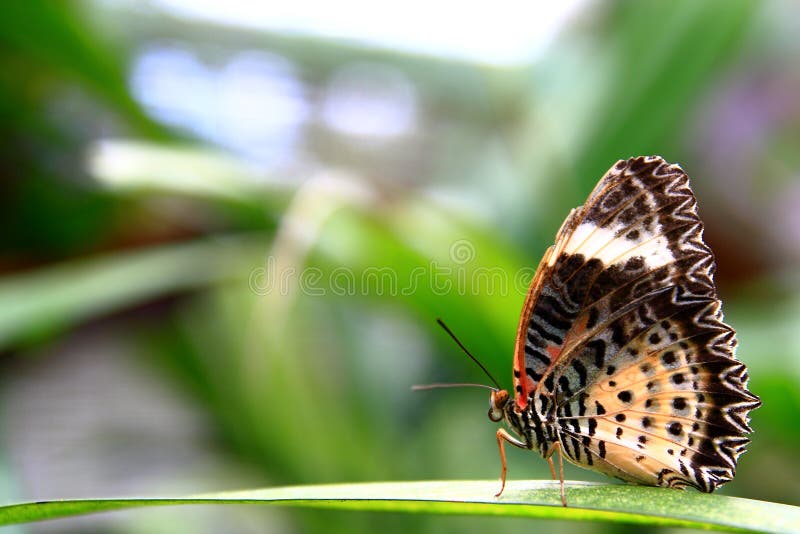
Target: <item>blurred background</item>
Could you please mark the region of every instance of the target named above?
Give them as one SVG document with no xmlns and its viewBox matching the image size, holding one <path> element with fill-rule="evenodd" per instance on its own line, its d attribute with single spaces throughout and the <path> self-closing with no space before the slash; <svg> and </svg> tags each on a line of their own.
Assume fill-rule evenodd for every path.
<svg viewBox="0 0 800 534">
<path fill-rule="evenodd" d="M 504 385 L 509 385 L 515 329 L 530 276 L 570 208 L 579 204 L 616 159 L 657 153 L 683 166 L 692 177 L 708 239 L 719 259 L 718 281 L 727 317 L 740 334 L 740 358 L 750 366 L 751 388 L 765 403 L 753 416 L 754 440 L 726 494 L 800 505 L 800 336 L 800 74 L 800 5 L 787 1 L 541 2 L 530 6 L 504 0 L 476 8 L 452 1 L 386 7 L 362 1 L 257 3 L 174 0 L 4 1 L 0 13 L 0 493 L 3 502 L 73 497 L 183 494 L 276 485 L 393 480 L 496 478 L 500 471 L 493 426 L 486 417 L 488 393 L 476 389 L 410 392 L 411 384 L 441 381 L 488 381 L 434 323 L 441 316 Z M 373 514 L 252 507 L 198 507 L 121 513 L 8 529 L 14 532 L 363 532 L 475 532 L 537 526 L 518 520 Z M 536 453 L 509 450 L 510 478 L 550 478 L 546 464 Z M 596 533 L 606 526 L 548 522 L 540 527 Z M 608 481 L 604 477 L 569 466 L 567 478 Z"/>
</svg>

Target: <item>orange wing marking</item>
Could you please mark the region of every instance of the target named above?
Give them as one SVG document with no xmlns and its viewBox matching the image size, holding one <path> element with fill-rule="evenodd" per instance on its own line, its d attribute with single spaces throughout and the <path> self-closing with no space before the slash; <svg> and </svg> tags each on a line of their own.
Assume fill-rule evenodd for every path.
<svg viewBox="0 0 800 534">
<path fill-rule="evenodd" d="M 525 347 L 528 325 L 535 304 L 541 291 L 542 283 L 549 259 L 555 247 L 551 246 L 546 251 L 537 269 L 527 293 L 522 312 L 520 316 L 515 343 L 514 370 L 520 377 L 514 379 L 515 385 L 519 385 L 521 389 L 516 392 L 515 399 L 519 408 L 524 409 L 527 405 L 528 395 L 536 386 L 526 372 L 525 353 Z"/>
</svg>

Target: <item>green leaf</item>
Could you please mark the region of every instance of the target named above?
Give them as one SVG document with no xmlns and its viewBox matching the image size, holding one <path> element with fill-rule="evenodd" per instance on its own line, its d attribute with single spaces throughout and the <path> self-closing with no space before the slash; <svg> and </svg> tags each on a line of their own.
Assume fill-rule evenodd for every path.
<svg viewBox="0 0 800 534">
<path fill-rule="evenodd" d="M 786 505 L 739 498 L 659 488 L 574 482 L 568 482 L 566 492 L 569 507 L 561 507 L 557 481 L 510 481 L 502 497 L 496 500 L 493 495 L 498 489 L 498 481 L 433 481 L 427 482 L 375 483 L 285 487 L 202 495 L 184 498 L 89 499 L 48 501 L 0 506 L 0 525 L 5 525 L 108 511 L 154 506 L 201 504 L 271 504 L 331 509 L 463 515 L 483 515 L 623 523 L 690 528 L 736 532 L 796 532 L 800 527 L 800 508 Z"/>
</svg>

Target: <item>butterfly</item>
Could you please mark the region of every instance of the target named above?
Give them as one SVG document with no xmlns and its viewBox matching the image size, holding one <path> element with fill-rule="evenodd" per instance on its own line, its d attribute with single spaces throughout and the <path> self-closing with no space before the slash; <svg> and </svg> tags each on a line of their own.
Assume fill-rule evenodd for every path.
<svg viewBox="0 0 800 534">
<path fill-rule="evenodd" d="M 491 388 L 489 419 L 507 425 L 496 432 L 502 466 L 500 496 L 505 486 L 507 469 L 504 444 L 537 451 L 548 461 L 552 477 L 559 480 L 562 505 L 566 506 L 562 460 L 632 483 L 673 488 L 693 487 L 709 493 L 733 478 L 738 459 L 749 442 L 749 412 L 761 405 L 759 398 L 747 390 L 748 375 L 745 365 L 735 358 L 736 332 L 725 323 L 713 278 L 716 267 L 713 253 L 703 240 L 703 225 L 697 214 L 697 204 L 686 172 L 656 156 L 619 160 L 599 182 L 583 205 L 572 210 L 556 235 L 555 243 L 545 252 L 528 290 L 517 330 L 513 368 L 513 396 L 501 387 Z M 553 456 L 558 454 L 559 476 L 555 472 Z"/>
</svg>

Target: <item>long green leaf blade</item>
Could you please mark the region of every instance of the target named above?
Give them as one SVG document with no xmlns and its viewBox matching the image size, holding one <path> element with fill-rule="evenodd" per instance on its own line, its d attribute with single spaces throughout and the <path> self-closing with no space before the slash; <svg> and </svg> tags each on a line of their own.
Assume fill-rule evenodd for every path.
<svg viewBox="0 0 800 534">
<path fill-rule="evenodd" d="M 797 532 L 800 528 L 800 507 L 739 498 L 657 488 L 573 482 L 567 483 L 567 508 L 561 506 L 556 481 L 510 481 L 501 499 L 492 497 L 498 488 L 498 481 L 432 481 L 426 482 L 376 483 L 284 487 L 221 493 L 179 498 L 80 499 L 13 504 L 0 507 L 0 525 L 38 521 L 107 511 L 156 506 L 199 504 L 265 504 L 351 510 L 470 515 L 488 515 L 584 521 L 595 521 L 692 528 L 732 532 Z"/>
</svg>

